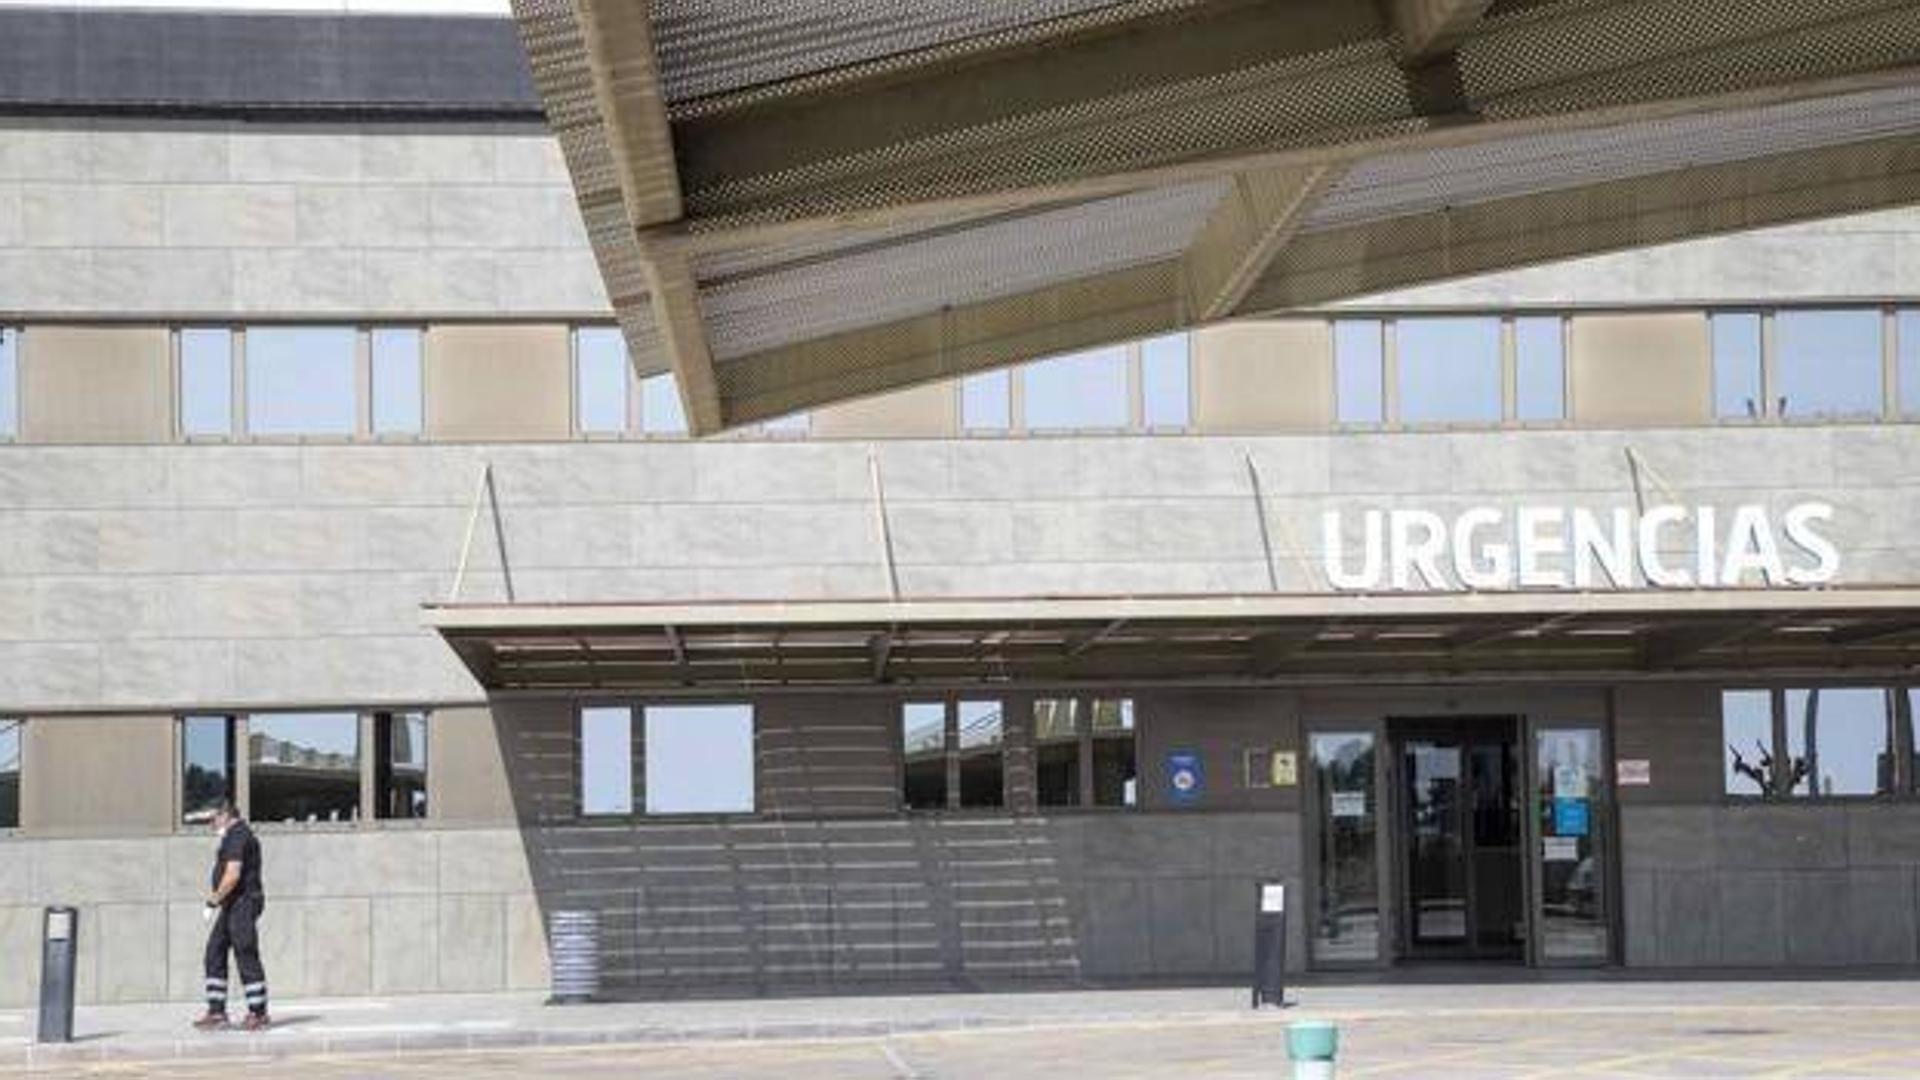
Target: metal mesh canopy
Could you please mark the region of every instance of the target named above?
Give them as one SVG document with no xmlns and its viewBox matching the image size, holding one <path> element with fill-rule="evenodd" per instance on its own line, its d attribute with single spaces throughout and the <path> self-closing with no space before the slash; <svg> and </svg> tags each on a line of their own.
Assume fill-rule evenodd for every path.
<svg viewBox="0 0 1920 1080">
<path fill-rule="evenodd" d="M 1390 0 L 1378 4 L 1336 0 L 849 0 L 653 0 L 516 0 L 516 13 L 605 278 L 641 372 L 673 369 L 697 434 L 856 396 L 1235 316 L 1286 310 L 1459 275 L 1920 201 L 1920 9 L 1905 0 Z"/>
</svg>

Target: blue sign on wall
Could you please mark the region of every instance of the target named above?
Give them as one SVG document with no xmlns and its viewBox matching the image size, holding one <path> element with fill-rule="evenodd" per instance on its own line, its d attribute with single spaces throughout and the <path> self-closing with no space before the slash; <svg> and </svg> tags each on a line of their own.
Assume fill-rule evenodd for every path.
<svg viewBox="0 0 1920 1080">
<path fill-rule="evenodd" d="M 1555 836 L 1581 837 L 1588 835 L 1589 825 L 1588 800 L 1573 798 L 1554 798 L 1553 803 L 1553 824 Z"/>
<path fill-rule="evenodd" d="M 1166 778 L 1168 799 L 1175 804 L 1190 804 L 1197 801 L 1204 789 L 1204 772 L 1200 755 L 1194 751 L 1174 750 L 1166 754 Z"/>
</svg>

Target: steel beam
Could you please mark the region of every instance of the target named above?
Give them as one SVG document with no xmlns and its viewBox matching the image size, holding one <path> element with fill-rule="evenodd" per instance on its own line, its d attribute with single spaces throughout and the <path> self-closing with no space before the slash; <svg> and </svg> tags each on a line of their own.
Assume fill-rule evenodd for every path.
<svg viewBox="0 0 1920 1080">
<path fill-rule="evenodd" d="M 1183 272 L 1193 321 L 1211 321 L 1231 315 L 1295 231 L 1303 214 L 1332 184 L 1341 171 L 1327 164 L 1289 168 L 1255 170 L 1239 174 L 1184 256 Z"/>
</svg>

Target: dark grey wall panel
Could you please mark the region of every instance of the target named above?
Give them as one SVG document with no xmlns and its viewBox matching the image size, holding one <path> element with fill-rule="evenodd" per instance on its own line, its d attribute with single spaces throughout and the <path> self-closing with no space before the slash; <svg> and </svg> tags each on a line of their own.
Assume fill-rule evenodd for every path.
<svg viewBox="0 0 1920 1080">
<path fill-rule="evenodd" d="M 230 13 L 96 9 L 0 8 L 0 105 L 57 110 L 128 110 L 199 113 L 407 113 L 538 117 L 541 108 L 513 20 L 504 18 Z"/>
</svg>

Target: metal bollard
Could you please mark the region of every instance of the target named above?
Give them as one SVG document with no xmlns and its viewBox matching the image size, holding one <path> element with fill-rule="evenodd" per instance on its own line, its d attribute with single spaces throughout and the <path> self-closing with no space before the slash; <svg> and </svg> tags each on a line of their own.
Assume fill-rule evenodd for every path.
<svg viewBox="0 0 1920 1080">
<path fill-rule="evenodd" d="M 37 1041 L 43 1043 L 72 1042 L 78 929 L 78 911 L 72 907 L 57 906 L 46 908 L 44 914 Z"/>
<path fill-rule="evenodd" d="M 1254 967 L 1252 985 L 1252 1006 L 1257 1009 L 1264 1003 L 1285 1008 L 1286 918 L 1285 888 L 1283 883 L 1266 882 L 1257 884 L 1254 945 Z"/>
<path fill-rule="evenodd" d="M 557 911 L 550 918 L 551 995 L 548 1004 L 578 1004 L 592 1001 L 600 990 L 600 919 L 598 911 Z"/>
<path fill-rule="evenodd" d="M 1288 1026 L 1288 1054 L 1294 1065 L 1293 1073 L 1295 1080 L 1334 1080 L 1338 1041 L 1337 1027 L 1329 1022 L 1319 1021 L 1301 1021 Z"/>
</svg>

